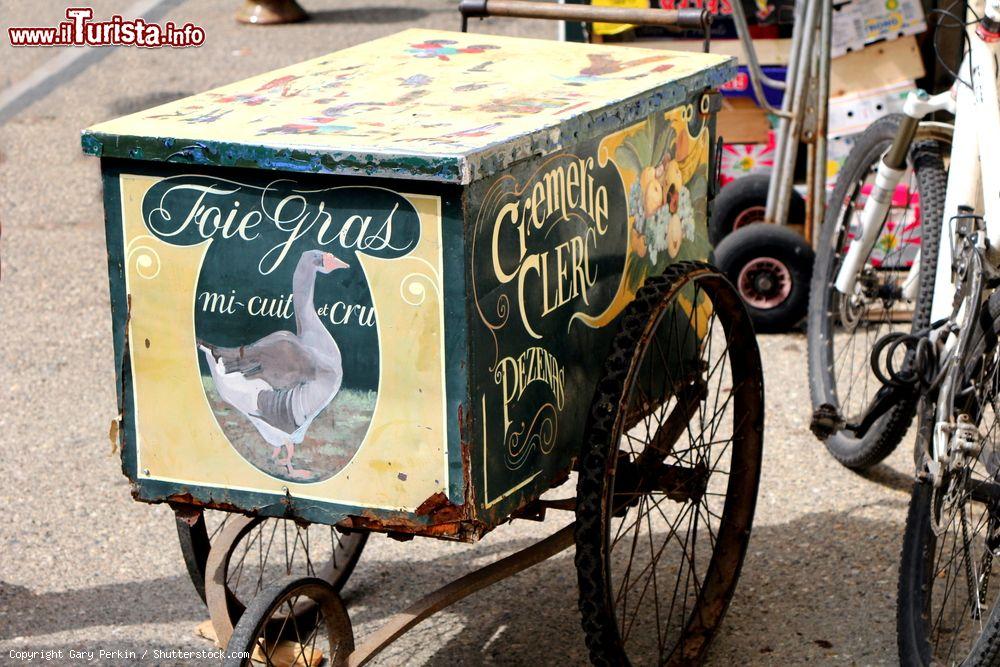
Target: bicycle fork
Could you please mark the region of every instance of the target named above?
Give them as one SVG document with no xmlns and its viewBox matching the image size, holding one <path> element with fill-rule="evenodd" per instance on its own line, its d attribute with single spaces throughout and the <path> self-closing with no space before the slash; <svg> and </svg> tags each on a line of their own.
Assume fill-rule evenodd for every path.
<svg viewBox="0 0 1000 667">
<path fill-rule="evenodd" d="M 882 157 L 877 168 L 875 184 L 867 198 L 861 214 L 861 231 L 852 241 L 833 284 L 839 292 L 847 296 L 853 294 L 859 274 L 876 242 L 890 208 L 895 191 L 905 173 L 908 154 L 922 119 L 933 111 L 954 110 L 954 101 L 950 90 L 932 97 L 920 89 L 909 93 L 904 103 L 903 112 L 904 116 L 891 146 Z M 919 263 L 919 255 L 904 280 L 903 293 L 907 299 L 915 298 Z"/>
</svg>

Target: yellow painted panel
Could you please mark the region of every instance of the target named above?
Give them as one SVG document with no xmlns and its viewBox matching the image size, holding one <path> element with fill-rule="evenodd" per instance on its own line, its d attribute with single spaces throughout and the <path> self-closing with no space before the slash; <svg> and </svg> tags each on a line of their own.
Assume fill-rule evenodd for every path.
<svg viewBox="0 0 1000 667">
<path fill-rule="evenodd" d="M 160 178 L 125 174 L 120 177 L 127 288 L 130 306 L 128 335 L 134 385 L 139 478 L 210 487 L 221 487 L 285 496 L 285 487 L 296 499 L 311 499 L 376 508 L 412 511 L 431 495 L 448 490 L 447 442 L 445 404 L 440 198 L 403 194 L 414 206 L 420 219 L 420 241 L 413 250 L 398 259 L 384 260 L 360 255 L 378 317 L 380 368 L 379 390 L 371 425 L 358 451 L 340 472 L 323 481 L 301 485 L 268 475 L 241 457 L 218 424 L 202 384 L 195 333 L 194 313 L 199 273 L 211 240 L 194 246 L 175 246 L 150 235 L 142 215 L 143 196 Z M 406 346 L 391 342 L 406 339 Z"/>
</svg>

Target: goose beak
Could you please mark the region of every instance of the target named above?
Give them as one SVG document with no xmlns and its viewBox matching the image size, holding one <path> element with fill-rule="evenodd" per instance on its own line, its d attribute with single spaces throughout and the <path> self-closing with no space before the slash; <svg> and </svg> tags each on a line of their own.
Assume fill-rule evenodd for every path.
<svg viewBox="0 0 1000 667">
<path fill-rule="evenodd" d="M 325 274 L 334 271 L 332 270 L 347 268 L 349 265 L 330 253 L 324 253 L 323 258 L 323 267 Z"/>
</svg>

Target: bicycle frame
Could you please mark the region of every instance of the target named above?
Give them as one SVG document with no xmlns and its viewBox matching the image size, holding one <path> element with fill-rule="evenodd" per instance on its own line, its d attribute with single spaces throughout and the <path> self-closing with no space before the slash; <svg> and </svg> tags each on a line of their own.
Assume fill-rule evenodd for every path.
<svg viewBox="0 0 1000 667">
<path fill-rule="evenodd" d="M 985 220 L 988 246 L 995 253 L 1000 246 L 1000 168 L 984 169 L 981 160 L 1000 156 L 1000 100 L 997 93 L 997 68 L 996 59 L 1000 53 L 1000 42 L 989 43 L 974 34 L 971 38 L 972 46 L 959 71 L 961 76 L 969 76 L 972 87 L 957 82 L 955 89 L 955 122 L 952 153 L 946 194 L 942 232 L 942 241 L 946 231 L 952 233 L 946 238 L 953 240 L 952 220 L 959 214 L 959 207 L 966 207 L 982 214 Z M 946 316 L 950 313 L 954 292 L 952 273 L 952 260 L 953 242 L 939 244 L 939 256 L 932 311 L 932 321 Z M 989 5 L 1000 15 L 1000 2 L 993 0 Z"/>
</svg>

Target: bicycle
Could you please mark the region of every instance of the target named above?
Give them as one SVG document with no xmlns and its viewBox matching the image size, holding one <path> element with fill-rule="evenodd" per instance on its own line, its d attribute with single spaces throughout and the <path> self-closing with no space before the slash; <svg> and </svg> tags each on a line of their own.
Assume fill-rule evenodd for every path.
<svg viewBox="0 0 1000 667">
<path fill-rule="evenodd" d="M 958 664 L 983 665 L 1000 663 L 1000 586 L 991 580 L 993 562 L 1000 554 L 1000 450 L 997 435 L 1000 370 L 1000 265 L 996 249 L 1000 244 L 1000 172 L 983 167 L 980 161 L 993 155 L 1000 132 L 1000 104 L 996 84 L 1000 51 L 1000 0 L 988 0 L 983 17 L 968 22 L 949 13 L 964 25 L 973 26 L 952 91 L 933 96 L 920 92 L 911 93 L 891 145 L 878 166 L 878 178 L 862 214 L 862 226 L 836 274 L 835 286 L 840 295 L 851 295 L 863 271 L 864 260 L 877 238 L 879 211 L 897 187 L 903 172 L 892 163 L 909 152 L 917 137 L 921 119 L 932 112 L 947 111 L 956 115 L 942 220 L 946 241 L 923 239 L 919 264 L 910 268 L 902 290 L 916 288 L 916 309 L 929 311 L 929 325 L 908 334 L 896 332 L 882 336 L 871 349 L 871 367 L 883 384 L 862 415 L 870 427 L 906 401 L 915 402 L 918 421 L 916 448 L 917 467 L 904 536 L 898 589 L 897 640 L 902 664 Z M 835 414 L 827 423 L 844 426 Z"/>
</svg>

